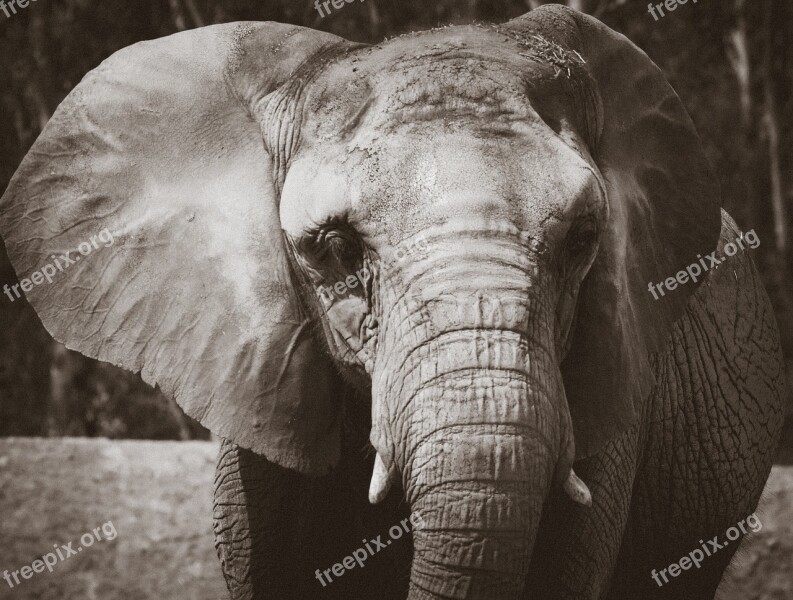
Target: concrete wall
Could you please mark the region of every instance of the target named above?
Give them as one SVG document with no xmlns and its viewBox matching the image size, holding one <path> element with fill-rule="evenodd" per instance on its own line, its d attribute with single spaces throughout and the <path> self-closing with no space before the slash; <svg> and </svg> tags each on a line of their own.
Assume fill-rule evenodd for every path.
<svg viewBox="0 0 793 600">
<path fill-rule="evenodd" d="M 217 444 L 205 442 L 170 442 L 8 438 L 0 440 L 0 573 L 16 571 L 52 552 L 50 563 L 60 550 L 65 560 L 58 559 L 51 572 L 35 573 L 11 587 L 0 578 L 0 599 L 33 600 L 169 600 L 220 600 L 228 597 L 213 546 L 211 495 Z M 747 537 L 728 578 L 722 586 L 717 600 L 793 597 L 793 467 L 775 467 L 758 514 L 764 528 Z M 83 548 L 71 557 L 63 547 L 71 542 L 73 550 Z M 84 533 L 92 538 L 90 548 L 80 542 Z"/>
</svg>

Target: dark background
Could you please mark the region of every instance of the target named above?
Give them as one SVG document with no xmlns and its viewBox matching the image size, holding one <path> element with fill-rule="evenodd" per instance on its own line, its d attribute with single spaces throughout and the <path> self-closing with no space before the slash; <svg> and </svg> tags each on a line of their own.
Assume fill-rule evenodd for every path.
<svg viewBox="0 0 793 600">
<path fill-rule="evenodd" d="M 793 391 L 793 291 L 791 235 L 793 187 L 793 3 L 787 0 L 692 0 L 655 22 L 643 0 L 568 0 L 569 5 L 593 14 L 637 43 L 662 68 L 692 116 L 722 187 L 723 204 L 744 231 L 754 229 L 762 243 L 752 252 L 773 303 L 781 331 L 786 359 L 789 389 Z M 421 28 L 478 21 L 505 21 L 545 2 L 532 0 L 358 0 L 321 19 L 311 0 L 37 0 L 7 17 L 0 11 L 0 189 L 4 190 L 12 174 L 60 101 L 86 73 L 115 51 L 136 42 L 204 25 L 241 20 L 275 20 L 329 31 L 357 41 L 372 42 Z M 53 342 L 23 299 L 12 302 L 0 294 L 0 436 L 55 436 L 68 435 L 166 439 L 206 438 L 208 434 L 173 403 L 143 384 L 136 376 L 84 358 Z M 18 282 L 3 248 L 0 252 L 0 286 Z M 793 398 L 788 400 L 788 417 L 793 420 Z M 787 443 L 785 451 L 793 455 L 793 443 Z"/>
</svg>

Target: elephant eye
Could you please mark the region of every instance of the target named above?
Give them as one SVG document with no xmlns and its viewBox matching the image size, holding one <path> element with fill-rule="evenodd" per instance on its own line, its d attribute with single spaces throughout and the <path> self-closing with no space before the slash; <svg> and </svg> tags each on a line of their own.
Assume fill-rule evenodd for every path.
<svg viewBox="0 0 793 600">
<path fill-rule="evenodd" d="M 324 241 L 322 248 L 324 251 L 324 255 L 337 264 L 342 265 L 350 265 L 355 263 L 360 255 L 360 248 L 354 236 L 351 232 L 342 230 L 331 230 L 325 234 Z"/>
<path fill-rule="evenodd" d="M 596 221 L 592 218 L 587 218 L 571 226 L 566 245 L 566 250 L 569 258 L 573 261 L 582 261 L 588 259 L 593 251 L 598 239 L 598 231 Z"/>
<path fill-rule="evenodd" d="M 356 232 L 346 221 L 335 219 L 309 232 L 301 246 L 310 255 L 311 261 L 318 266 L 322 265 L 332 268 L 352 267 L 358 264 L 362 257 L 363 251 L 362 242 Z"/>
</svg>

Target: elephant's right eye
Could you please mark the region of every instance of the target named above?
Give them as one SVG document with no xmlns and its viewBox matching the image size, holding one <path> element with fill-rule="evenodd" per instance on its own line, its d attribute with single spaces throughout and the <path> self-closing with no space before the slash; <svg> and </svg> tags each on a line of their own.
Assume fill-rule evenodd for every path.
<svg viewBox="0 0 793 600">
<path fill-rule="evenodd" d="M 338 220 L 333 220 L 309 232 L 301 241 L 300 246 L 312 264 L 319 269 L 323 267 L 333 270 L 347 270 L 359 264 L 363 257 L 363 244 L 358 234 L 346 221 Z"/>
<path fill-rule="evenodd" d="M 327 232 L 321 245 L 324 257 L 327 257 L 335 263 L 341 265 L 354 265 L 361 256 L 361 250 L 357 236 L 354 232 L 336 229 Z"/>
</svg>

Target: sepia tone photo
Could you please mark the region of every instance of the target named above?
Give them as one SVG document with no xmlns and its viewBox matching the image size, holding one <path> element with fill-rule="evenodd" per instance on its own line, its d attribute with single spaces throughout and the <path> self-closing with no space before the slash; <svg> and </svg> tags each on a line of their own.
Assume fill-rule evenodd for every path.
<svg viewBox="0 0 793 600">
<path fill-rule="evenodd" d="M 566 0 L 138 0 L 0 0 L 0 537 L 0 600 L 772 600 L 793 598 L 793 7 L 782 0 Z"/>
</svg>

